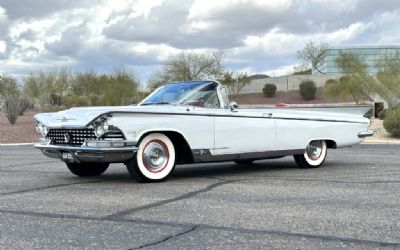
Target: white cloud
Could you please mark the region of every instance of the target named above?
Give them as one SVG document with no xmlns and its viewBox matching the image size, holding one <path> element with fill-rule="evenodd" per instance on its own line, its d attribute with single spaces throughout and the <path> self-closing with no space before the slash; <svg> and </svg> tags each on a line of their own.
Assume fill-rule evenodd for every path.
<svg viewBox="0 0 400 250">
<path fill-rule="evenodd" d="M 5 41 L 0 40 L 0 53 L 4 53 L 6 50 L 7 45 L 6 45 Z"/>
<path fill-rule="evenodd" d="M 391 0 L 278 0 L 274 1 L 256 0 L 191 0 L 187 1 L 171 0 L 118 0 L 114 1 L 100 0 L 74 0 L 68 1 L 36 0 L 34 6 L 26 1 L 2 0 L 0 4 L 0 62 L 3 70 L 17 74 L 24 74 L 41 67 L 62 66 L 86 69 L 91 68 L 112 69 L 118 66 L 138 67 L 142 79 L 146 79 L 150 71 L 158 67 L 171 55 L 184 51 L 202 52 L 212 49 L 225 49 L 226 67 L 231 70 L 244 70 L 250 73 L 266 73 L 275 75 L 290 72 L 296 62 L 296 51 L 310 40 L 317 42 L 325 41 L 332 45 L 383 44 L 400 44 L 400 2 Z"/>
</svg>

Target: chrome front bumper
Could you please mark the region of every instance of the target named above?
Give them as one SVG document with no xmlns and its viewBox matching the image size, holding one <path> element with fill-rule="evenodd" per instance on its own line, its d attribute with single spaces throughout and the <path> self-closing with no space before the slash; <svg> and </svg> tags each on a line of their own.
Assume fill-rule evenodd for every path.
<svg viewBox="0 0 400 250">
<path fill-rule="evenodd" d="M 60 160 L 71 162 L 99 162 L 116 163 L 120 163 L 125 162 L 132 158 L 138 149 L 136 146 L 112 147 L 100 147 L 78 146 L 59 145 L 55 145 L 44 143 L 39 144 L 35 144 L 34 147 L 40 149 L 44 155 L 51 158 L 62 159 Z"/>
</svg>

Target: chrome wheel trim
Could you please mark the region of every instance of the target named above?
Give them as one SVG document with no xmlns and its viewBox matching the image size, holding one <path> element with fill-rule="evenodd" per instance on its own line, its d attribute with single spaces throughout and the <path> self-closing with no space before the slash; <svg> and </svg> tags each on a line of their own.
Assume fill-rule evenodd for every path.
<svg viewBox="0 0 400 250">
<path fill-rule="evenodd" d="M 169 158 L 169 152 L 167 147 L 162 141 L 158 140 L 153 140 L 146 144 L 144 148 L 142 157 L 144 166 L 145 166 L 147 170 L 153 173 L 157 173 L 160 172 L 167 166 Z"/>
<path fill-rule="evenodd" d="M 309 158 L 309 159 L 313 160 L 317 160 L 321 157 L 323 150 L 323 145 L 322 141 L 313 141 L 307 146 L 306 151 L 306 153 Z"/>
</svg>

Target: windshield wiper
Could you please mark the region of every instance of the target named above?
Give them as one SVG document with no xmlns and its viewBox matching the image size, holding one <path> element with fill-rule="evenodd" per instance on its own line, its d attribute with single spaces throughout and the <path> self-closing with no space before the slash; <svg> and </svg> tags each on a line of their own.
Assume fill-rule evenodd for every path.
<svg viewBox="0 0 400 250">
<path fill-rule="evenodd" d="M 146 103 L 140 104 L 140 106 L 151 105 L 176 105 L 175 103 L 169 102 L 148 102 L 150 103 Z"/>
</svg>

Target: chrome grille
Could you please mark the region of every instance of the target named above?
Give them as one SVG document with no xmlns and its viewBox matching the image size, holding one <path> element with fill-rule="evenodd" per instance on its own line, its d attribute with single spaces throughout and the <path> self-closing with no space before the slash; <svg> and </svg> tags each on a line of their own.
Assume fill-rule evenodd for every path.
<svg viewBox="0 0 400 250">
<path fill-rule="evenodd" d="M 95 133 L 94 135 L 94 130 L 89 128 L 85 128 L 83 129 L 50 129 L 46 137 L 47 139 L 51 140 L 52 145 L 53 144 L 59 144 L 74 145 L 79 146 L 83 144 L 85 140 L 95 140 L 96 138 Z"/>
<path fill-rule="evenodd" d="M 81 146 L 86 140 L 125 140 L 125 136 L 123 134 L 118 128 L 112 127 L 112 130 L 106 133 L 99 139 L 95 135 L 93 128 L 73 129 L 50 129 L 46 137 L 48 139 L 51 141 L 51 144 L 57 144 L 77 146 Z"/>
</svg>

